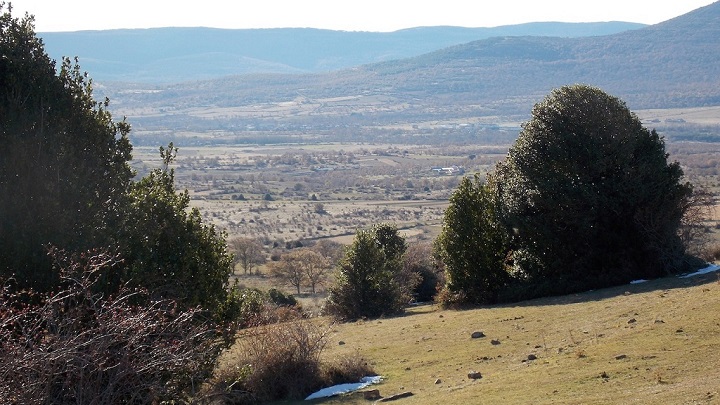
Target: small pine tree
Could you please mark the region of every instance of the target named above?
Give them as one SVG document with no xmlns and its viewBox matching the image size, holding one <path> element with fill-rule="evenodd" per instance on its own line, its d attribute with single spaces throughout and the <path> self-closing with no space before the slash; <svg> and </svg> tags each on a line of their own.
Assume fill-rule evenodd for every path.
<svg viewBox="0 0 720 405">
<path fill-rule="evenodd" d="M 398 282 L 402 271 L 402 264 L 401 260 L 406 248 L 404 238 L 398 235 L 397 227 L 387 224 L 380 224 L 366 230 L 358 230 L 351 246 L 346 251 L 345 257 L 340 261 L 335 284 L 331 286 L 327 304 L 328 311 L 339 318 L 347 320 L 359 319 L 364 317 L 371 318 L 399 313 L 409 300 L 408 295 L 409 290 Z"/>
<path fill-rule="evenodd" d="M 450 198 L 450 204 L 445 213 L 442 230 L 435 242 L 435 252 L 445 266 L 446 282 L 442 296 L 447 304 L 459 304 L 470 303 L 474 304 L 491 303 L 496 300 L 498 291 L 510 280 L 504 264 L 508 248 L 508 239 L 505 231 L 495 218 L 495 206 L 490 188 L 477 177 L 473 179 L 467 177 L 463 178 L 458 188 Z"/>
</svg>

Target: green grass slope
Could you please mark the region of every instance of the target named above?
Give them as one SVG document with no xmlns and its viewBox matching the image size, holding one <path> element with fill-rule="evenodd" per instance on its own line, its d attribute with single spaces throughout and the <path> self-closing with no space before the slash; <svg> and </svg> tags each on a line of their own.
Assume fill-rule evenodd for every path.
<svg viewBox="0 0 720 405">
<path fill-rule="evenodd" d="M 445 311 L 429 306 L 414 308 L 404 317 L 336 325 L 326 356 L 357 352 L 368 357 L 384 381 L 368 389 L 378 389 L 383 397 L 409 391 L 415 395 L 396 402 L 411 404 L 581 404 L 639 403 L 646 404 L 715 403 L 719 400 L 720 362 L 720 280 L 716 273 L 686 279 L 671 278 L 574 295 L 464 311 Z M 360 392 L 339 397 L 311 402 L 326 404 L 368 404 Z M 482 379 L 468 379 L 470 370 L 482 373 Z M 472 339 L 471 333 L 482 331 L 487 337 Z"/>
</svg>

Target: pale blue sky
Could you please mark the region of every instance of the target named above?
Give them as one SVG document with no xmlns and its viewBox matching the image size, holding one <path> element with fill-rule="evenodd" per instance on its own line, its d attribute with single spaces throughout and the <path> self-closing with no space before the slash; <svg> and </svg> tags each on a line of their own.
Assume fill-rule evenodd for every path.
<svg viewBox="0 0 720 405">
<path fill-rule="evenodd" d="M 198 26 L 231 28 L 311 27 L 355 31 L 389 31 L 418 26 L 449 25 L 471 27 L 484 27 L 540 21 L 586 22 L 605 21 L 625 21 L 652 24 L 667 20 L 712 3 L 713 0 L 660 1 L 656 0 L 472 0 L 209 0 L 126 0 L 111 2 L 92 0 L 12 0 L 15 16 L 28 12 L 36 16 L 36 31 L 71 31 L 91 29 L 142 28 L 176 26 Z"/>
</svg>

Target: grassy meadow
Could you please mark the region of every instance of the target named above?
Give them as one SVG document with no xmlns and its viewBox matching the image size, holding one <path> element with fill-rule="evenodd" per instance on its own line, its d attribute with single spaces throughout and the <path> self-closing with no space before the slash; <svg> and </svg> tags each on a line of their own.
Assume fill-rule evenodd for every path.
<svg viewBox="0 0 720 405">
<path fill-rule="evenodd" d="M 685 279 L 675 277 L 568 296 L 540 299 L 521 303 L 468 310 L 443 310 L 431 305 L 413 307 L 400 317 L 343 324 L 327 324 L 332 333 L 324 355 L 328 358 L 356 352 L 365 357 L 383 378 L 382 383 L 362 390 L 378 389 L 383 397 L 411 391 L 414 395 L 397 402 L 412 404 L 607 404 L 611 403 L 666 404 L 710 404 L 720 402 L 720 392 L 717 383 L 720 378 L 720 279 L 716 273 Z M 301 403 L 330 404 L 364 404 L 369 402 L 359 393 Z M 481 372 L 481 379 L 467 378 L 470 371 Z M 485 337 L 473 339 L 470 334 L 483 331 Z M 234 354 L 230 351 L 224 361 L 229 362 Z M 321 317 L 318 322 L 331 322 Z"/>
</svg>

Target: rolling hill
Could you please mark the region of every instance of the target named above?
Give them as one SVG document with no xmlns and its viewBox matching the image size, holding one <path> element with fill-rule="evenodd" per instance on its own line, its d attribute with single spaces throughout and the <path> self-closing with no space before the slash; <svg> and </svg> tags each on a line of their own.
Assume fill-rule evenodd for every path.
<svg viewBox="0 0 720 405">
<path fill-rule="evenodd" d="M 517 124 L 528 117 L 531 107 L 553 88 L 567 84 L 584 83 L 598 86 L 626 101 L 631 109 L 702 107 L 720 105 L 720 1 L 687 14 L 653 26 L 604 36 L 573 38 L 518 36 L 495 37 L 453 46 L 414 57 L 358 66 L 342 70 L 321 73 L 236 75 L 210 80 L 161 85 L 104 83 L 98 90 L 112 99 L 115 113 L 128 116 L 136 127 L 136 134 L 184 132 L 229 135 L 241 140 L 249 132 L 328 135 L 341 139 L 363 132 L 414 135 L 429 127 L 437 136 L 437 128 L 453 127 L 464 133 L 477 132 L 477 125 Z"/>
<path fill-rule="evenodd" d="M 359 65 L 410 57 L 466 42 L 498 36 L 542 36 L 575 37 L 604 35 L 641 28 L 642 24 L 619 22 L 585 23 L 563 23 L 543 22 L 487 28 L 438 27 L 420 27 L 387 33 L 338 31 L 304 28 L 266 29 L 217 29 L 197 27 L 191 28 L 170 27 L 166 28 L 40 33 L 50 56 L 58 60 L 63 56 L 78 56 L 83 66 L 98 81 L 137 81 L 151 83 L 162 83 L 213 78 L 229 75 L 255 73 L 310 73 L 331 71 Z"/>
</svg>

